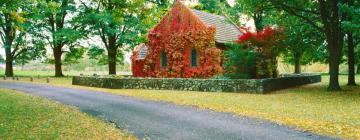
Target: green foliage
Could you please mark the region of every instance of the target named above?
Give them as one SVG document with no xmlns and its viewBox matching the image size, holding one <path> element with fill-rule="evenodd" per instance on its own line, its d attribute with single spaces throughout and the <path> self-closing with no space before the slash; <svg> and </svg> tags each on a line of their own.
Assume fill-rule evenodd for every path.
<svg viewBox="0 0 360 140">
<path fill-rule="evenodd" d="M 0 2 L 0 26 L 1 24 L 0 32 L 1 42 L 3 42 L 7 59 L 11 61 L 15 61 L 15 62 L 24 64 L 31 60 L 33 60 L 42 57 L 46 52 L 45 46 L 42 43 L 42 41 L 34 41 L 38 36 L 31 36 L 36 31 L 36 27 L 33 20 L 36 16 L 33 11 L 36 11 L 34 5 L 34 1 L 28 0 L 13 0 L 7 1 Z"/>
<path fill-rule="evenodd" d="M 38 0 L 36 4 L 37 8 L 33 11 L 34 15 L 33 21 L 35 21 L 34 25 L 36 29 L 32 34 L 38 42 L 44 42 L 46 45 L 51 47 L 53 54 L 52 56 L 61 55 L 65 53 L 65 57 L 57 61 L 64 61 L 64 65 L 65 64 L 77 63 L 81 56 L 85 51 L 80 44 L 79 40 L 87 37 L 86 27 L 82 25 L 84 21 L 83 17 L 78 13 L 83 9 L 78 8 L 74 0 L 60 0 L 52 1 Z M 48 58 L 46 62 L 54 64 L 56 59 L 57 58 Z"/>
<path fill-rule="evenodd" d="M 223 14 L 227 12 L 226 9 L 227 11 L 230 7 L 229 3 L 225 0 L 199 0 L 199 4 L 194 7 L 195 9 L 205 11 L 211 13 L 219 14 L 219 15 Z"/>
<path fill-rule="evenodd" d="M 68 65 L 72 64 L 76 64 L 79 63 L 79 60 L 82 59 L 84 54 L 86 50 L 87 49 L 81 46 L 74 47 L 76 46 L 72 46 L 69 48 L 69 52 L 65 54 L 65 57 L 63 61 L 64 61 L 64 64 L 68 64 Z"/>
<path fill-rule="evenodd" d="M 243 45 L 233 43 L 231 44 L 227 44 L 228 48 L 224 55 L 226 60 L 225 65 L 225 70 L 226 72 L 225 76 L 234 79 L 248 79 L 254 77 L 255 73 L 256 59 L 257 54 L 251 49 L 247 48 Z"/>
<path fill-rule="evenodd" d="M 84 26 L 80 26 L 81 18 L 75 13 L 80 12 L 76 7 L 74 0 L 65 0 L 49 1 L 39 0 L 37 4 L 38 7 L 36 15 L 34 19 L 39 32 L 36 35 L 47 41 L 47 43 L 53 47 L 57 47 L 57 45 L 70 45 L 78 40 L 78 39 L 83 37 L 85 33 L 83 31 Z M 47 18 L 49 20 L 43 20 Z"/>
<path fill-rule="evenodd" d="M 320 33 L 315 29 L 311 25 L 305 24 L 299 19 L 293 16 L 286 14 L 278 15 L 278 19 L 276 21 L 280 27 L 284 29 L 285 33 L 287 36 L 284 41 L 284 45 L 287 46 L 285 51 L 283 52 L 283 56 L 285 62 L 291 64 L 295 64 L 296 59 L 300 59 L 300 63 L 304 65 L 310 64 L 314 62 L 323 62 L 327 61 L 327 57 L 325 57 L 327 53 L 326 49 L 324 45 L 324 35 Z"/>
<path fill-rule="evenodd" d="M 350 0 L 349 2 L 341 5 L 341 10 L 345 12 L 348 17 L 343 21 L 342 22 L 342 28 L 345 32 L 350 33 L 352 33 L 354 42 L 355 52 L 355 62 L 360 65 L 360 12 L 359 8 L 360 6 L 360 2 L 355 0 Z M 346 39 L 348 39 L 348 35 L 347 34 Z M 345 50 L 347 48 L 346 46 Z"/>
<path fill-rule="evenodd" d="M 116 64 L 118 63 L 123 64 L 123 56 L 124 52 L 132 50 L 134 46 L 138 44 L 146 41 L 146 36 L 147 30 L 151 27 L 148 25 L 153 25 L 154 23 L 152 18 L 150 14 L 152 11 L 151 7 L 147 6 L 147 3 L 143 0 L 135 0 L 131 1 L 125 0 L 100 0 L 94 0 L 87 4 L 83 3 L 82 7 L 85 11 L 81 14 L 84 15 L 85 22 L 82 23 L 88 27 L 89 27 L 89 31 L 92 35 L 100 37 L 103 44 L 103 46 L 95 45 L 89 50 L 88 55 L 92 58 L 97 58 L 100 64 L 109 64 L 109 74 L 116 74 Z M 164 4 L 164 1 L 155 1 Z M 96 46 L 99 49 L 95 49 Z"/>
<path fill-rule="evenodd" d="M 106 50 L 97 46 L 91 46 L 87 52 L 87 54 L 91 60 L 92 59 L 95 60 L 100 65 L 104 65 L 108 64 L 108 58 L 106 54 Z M 123 64 L 124 56 L 123 58 L 123 53 L 120 51 L 118 51 L 116 58 L 116 62 L 120 64 Z"/>
<path fill-rule="evenodd" d="M 235 6 L 232 8 L 238 13 L 233 13 L 239 16 L 238 17 L 240 16 L 240 13 L 246 15 L 254 20 L 255 26 L 257 30 L 262 30 L 265 26 L 266 25 L 270 25 L 275 23 L 273 22 L 272 21 L 272 16 L 279 14 L 274 11 L 274 9 L 272 5 L 271 5 L 269 1 L 265 0 L 235 0 Z"/>
<path fill-rule="evenodd" d="M 344 31 L 352 31 L 355 36 L 357 36 L 356 40 L 354 41 L 358 42 L 360 41 L 360 37 L 359 39 L 360 33 L 360 12 L 359 8 L 360 6 L 360 2 L 355 0 L 351 0 L 349 1 L 349 3 L 341 4 L 341 10 L 345 12 L 348 17 L 348 18 L 343 21 L 342 22 L 342 27 Z M 350 2 L 350 1 L 353 2 L 351 4 Z"/>
<path fill-rule="evenodd" d="M 15 63 L 18 64 L 24 65 L 24 64 L 28 63 L 33 60 L 39 59 L 46 56 L 46 49 L 45 44 L 42 43 L 44 42 L 34 42 L 30 44 L 25 44 L 27 49 L 22 53 L 21 53 L 15 57 Z"/>
<path fill-rule="evenodd" d="M 355 55 L 356 53 L 355 57 L 355 59 L 356 65 L 357 63 L 360 67 L 360 45 L 359 43 L 355 49 Z M 360 69 L 360 68 L 359 67 L 359 69 Z"/>
<path fill-rule="evenodd" d="M 238 9 L 237 9 L 230 5 L 230 3 L 226 0 L 199 0 L 197 5 L 196 5 L 192 8 L 199 10 L 219 15 L 225 15 L 230 21 L 228 22 L 234 22 L 235 24 L 239 23 L 240 15 Z"/>
<path fill-rule="evenodd" d="M 144 37 L 147 30 L 144 28 L 143 21 L 148 17 L 147 13 L 150 12 L 144 5 L 142 0 L 129 1 L 123 0 L 117 0 L 113 2 L 109 1 L 103 1 L 91 3 L 99 7 L 88 6 L 84 6 L 85 10 L 84 14 L 85 18 L 84 24 L 87 24 L 90 28 L 92 34 L 100 36 L 106 48 L 115 47 L 116 50 L 119 46 L 124 50 L 126 45 L 134 46 L 140 42 L 145 41 L 140 37 Z"/>
</svg>

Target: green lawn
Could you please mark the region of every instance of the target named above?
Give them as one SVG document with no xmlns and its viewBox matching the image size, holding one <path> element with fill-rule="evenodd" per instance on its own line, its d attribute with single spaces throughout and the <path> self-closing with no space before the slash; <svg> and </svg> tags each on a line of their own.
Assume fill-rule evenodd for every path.
<svg viewBox="0 0 360 140">
<path fill-rule="evenodd" d="M 67 106 L 38 97 L 22 94 L 16 91 L 0 89 L 0 139 L 73 139 L 136 139 L 134 137 L 120 131 L 115 126 L 104 122 L 81 112 L 75 108 Z"/>
<path fill-rule="evenodd" d="M 94 88 L 77 86 L 71 86 L 71 78 L 62 78 L 58 81 L 53 79 L 51 84 L 59 86 L 64 86 L 74 88 L 80 88 L 94 90 L 103 91 L 115 94 L 130 96 L 150 100 L 156 100 L 170 102 L 177 104 L 195 106 L 204 109 L 210 109 L 222 112 L 230 112 L 238 115 L 254 117 L 272 121 L 281 124 L 292 126 L 302 130 L 309 131 L 320 134 L 335 136 L 336 137 L 360 139 L 360 87 L 349 87 L 345 86 L 347 77 L 343 75 L 339 77 L 344 91 L 336 92 L 327 92 L 326 89 L 329 77 L 325 75 L 322 83 L 288 89 L 274 92 L 269 94 L 261 95 L 242 93 L 219 93 L 199 92 L 177 91 L 135 90 L 109 89 Z M 40 79 L 37 82 L 45 83 L 46 79 Z M 360 81 L 360 76 L 357 76 L 357 81 Z M 23 80 L 28 81 L 28 78 Z"/>
<path fill-rule="evenodd" d="M 54 71 L 49 71 L 43 70 L 45 71 L 40 71 L 22 70 L 14 70 L 14 74 L 15 76 L 26 77 L 32 76 L 33 77 L 39 77 L 37 76 L 44 77 L 54 77 Z M 63 71 L 63 74 L 66 76 L 79 76 L 80 74 L 89 75 L 93 75 L 95 73 L 99 75 L 105 75 L 109 73 L 106 71 L 77 71 L 71 70 L 73 71 Z M 4 75 L 5 71 L 2 69 L 0 69 L 0 75 Z"/>
</svg>

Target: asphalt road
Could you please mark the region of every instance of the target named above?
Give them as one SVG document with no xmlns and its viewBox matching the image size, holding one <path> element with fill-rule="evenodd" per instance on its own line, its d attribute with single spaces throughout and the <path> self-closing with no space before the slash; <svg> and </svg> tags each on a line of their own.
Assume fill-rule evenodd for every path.
<svg viewBox="0 0 360 140">
<path fill-rule="evenodd" d="M 142 139 L 169 140 L 167 139 L 186 140 L 275 140 L 282 140 L 333 139 L 329 137 L 316 135 L 306 132 L 302 132 L 286 126 L 281 126 L 273 123 L 245 117 L 239 117 L 229 113 L 221 113 L 208 110 L 201 110 L 193 107 L 185 106 L 180 106 L 169 103 L 143 100 L 130 97 L 108 94 L 103 92 L 99 92 L 87 90 L 56 87 L 45 85 L 22 83 L 4 82 L 0 81 L 0 88 L 11 89 L 20 91 L 35 95 L 44 97 L 61 102 L 61 103 L 78 107 L 82 111 L 87 113 L 114 123 L 122 129 L 126 129 L 131 133 Z"/>
</svg>

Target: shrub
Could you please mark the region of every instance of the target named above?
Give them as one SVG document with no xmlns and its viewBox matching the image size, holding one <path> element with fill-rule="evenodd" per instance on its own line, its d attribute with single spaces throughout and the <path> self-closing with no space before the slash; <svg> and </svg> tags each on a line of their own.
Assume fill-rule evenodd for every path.
<svg viewBox="0 0 360 140">
<path fill-rule="evenodd" d="M 226 73 L 225 72 L 224 76 L 227 77 L 234 79 L 248 79 L 253 78 L 256 76 L 255 69 L 256 59 L 257 53 L 252 49 L 246 47 L 245 45 L 241 44 L 236 44 L 232 43 L 234 44 L 227 44 L 228 48 L 228 49 L 224 54 L 224 56 L 226 60 L 225 65 L 224 64 Z"/>
<path fill-rule="evenodd" d="M 251 75 L 252 77 L 250 78 L 274 78 L 278 76 L 277 65 L 277 58 L 283 48 L 281 44 L 281 42 L 284 36 L 283 37 L 282 31 L 278 29 L 274 29 L 269 27 L 265 27 L 263 31 L 253 32 L 247 31 L 242 35 L 241 35 L 237 41 L 238 45 L 239 44 L 245 45 L 242 48 L 253 50 L 256 54 L 255 65 L 255 75 Z M 239 56 L 237 57 L 241 57 L 236 59 L 244 58 L 243 59 L 241 59 L 245 61 L 244 57 Z M 238 49 L 242 50 L 241 48 Z"/>
</svg>

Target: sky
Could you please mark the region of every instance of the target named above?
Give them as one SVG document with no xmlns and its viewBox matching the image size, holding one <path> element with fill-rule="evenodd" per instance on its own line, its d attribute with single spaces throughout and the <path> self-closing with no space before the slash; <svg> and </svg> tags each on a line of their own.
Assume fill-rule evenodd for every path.
<svg viewBox="0 0 360 140">
<path fill-rule="evenodd" d="M 186 0 L 183 2 L 187 5 L 196 5 L 196 4 L 198 0 Z M 129 62 L 130 64 L 130 60 L 131 52 L 126 52 L 125 55 L 125 61 Z M 85 43 L 90 41 L 91 43 L 91 41 L 100 42 L 98 43 L 100 47 L 101 46 L 103 45 L 101 41 L 95 37 L 95 38 L 90 39 L 92 40 L 85 41 Z M 3 47 L 1 47 L 0 50 L 0 55 L 3 57 L 5 57 L 5 51 Z M 234 0 L 228 0 L 228 2 L 232 5 L 234 4 Z M 0 46 L 3 46 L 3 44 L 0 39 Z M 49 47 L 48 52 L 51 52 L 50 48 Z M 83 45 L 86 46 L 88 45 Z"/>
</svg>

